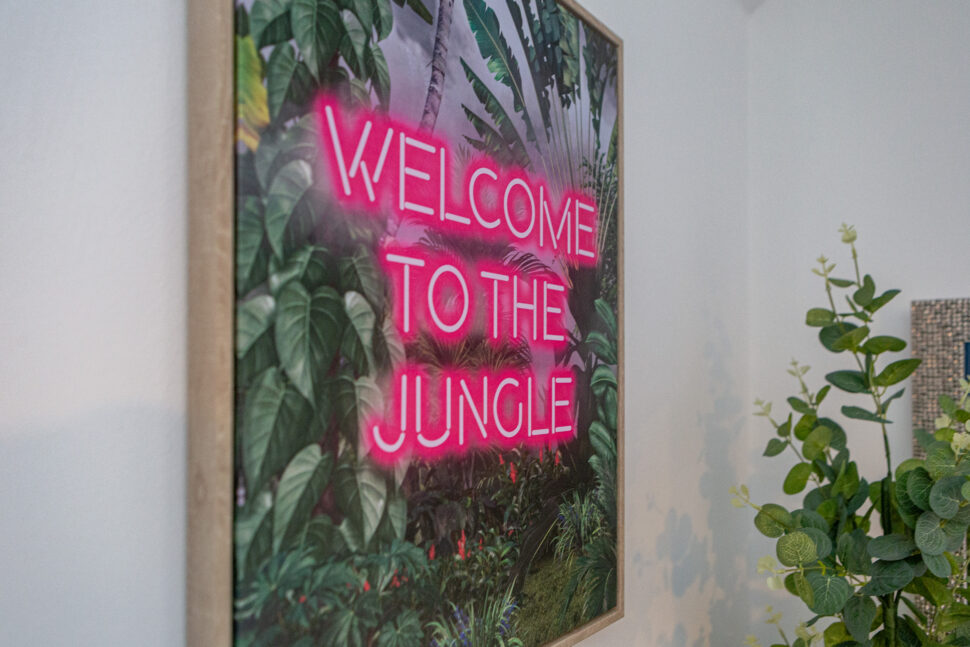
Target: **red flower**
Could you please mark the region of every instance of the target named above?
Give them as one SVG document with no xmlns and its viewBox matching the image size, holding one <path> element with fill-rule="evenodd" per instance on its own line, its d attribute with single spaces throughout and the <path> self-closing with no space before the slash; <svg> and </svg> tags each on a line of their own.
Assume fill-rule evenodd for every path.
<svg viewBox="0 0 970 647">
<path fill-rule="evenodd" d="M 479 549 L 480 551 L 483 550 L 483 538 L 480 537 L 479 542 Z"/>
<path fill-rule="evenodd" d="M 429 550 L 428 555 L 429 560 L 433 561 L 435 558 L 435 546 L 436 545 L 432 544 Z"/>
<path fill-rule="evenodd" d="M 458 543 L 458 550 L 459 558 L 463 561 L 466 557 L 466 553 L 465 549 L 466 543 L 466 534 L 463 528 L 461 538 Z"/>
<path fill-rule="evenodd" d="M 505 464 L 503 456 L 500 453 L 499 458 L 499 463 L 500 465 L 504 465 Z"/>
<path fill-rule="evenodd" d="M 561 453 L 558 449 L 555 456 L 555 465 L 559 466 L 561 459 Z"/>
<path fill-rule="evenodd" d="M 369 583 L 369 581 L 365 580 L 363 589 L 365 592 L 369 591 L 371 587 Z"/>
<path fill-rule="evenodd" d="M 305 595 L 301 595 L 298 601 L 301 604 L 305 603 L 307 599 L 307 596 Z"/>
<path fill-rule="evenodd" d="M 516 468 L 514 463 L 510 463 L 510 474 L 511 482 L 514 484 L 516 481 L 517 475 Z"/>
</svg>

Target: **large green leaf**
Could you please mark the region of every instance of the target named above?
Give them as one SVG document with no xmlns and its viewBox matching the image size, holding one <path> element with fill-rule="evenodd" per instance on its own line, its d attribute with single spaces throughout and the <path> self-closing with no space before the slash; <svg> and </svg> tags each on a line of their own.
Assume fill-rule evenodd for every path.
<svg viewBox="0 0 970 647">
<path fill-rule="evenodd" d="M 328 484 L 333 464 L 331 453 L 322 454 L 320 446 L 314 443 L 301 450 L 290 462 L 283 473 L 277 488 L 273 524 L 273 552 L 279 552 L 282 547 L 298 539 L 302 535 L 314 506 Z"/>
<path fill-rule="evenodd" d="M 264 134 L 255 155 L 254 164 L 259 184 L 264 190 L 268 190 L 277 173 L 289 162 L 295 159 L 302 159 L 312 163 L 317 158 L 318 144 L 317 139 L 319 131 L 315 115 L 305 115 L 280 134 Z"/>
<path fill-rule="evenodd" d="M 341 292 L 355 291 L 363 294 L 377 313 L 383 311 L 384 297 L 382 274 L 371 253 L 365 248 L 361 247 L 352 255 L 341 258 L 339 263 Z"/>
<path fill-rule="evenodd" d="M 309 163 L 298 158 L 286 164 L 275 177 L 269 189 L 266 207 L 266 234 L 270 245 L 277 257 L 282 258 L 284 254 L 283 245 L 284 234 L 294 209 L 312 184 L 313 180 L 312 168 Z"/>
<path fill-rule="evenodd" d="M 272 325 L 275 314 L 276 301 L 272 296 L 264 294 L 251 297 L 237 305 L 236 314 L 236 354 L 237 358 L 243 357 L 253 345 Z"/>
<path fill-rule="evenodd" d="M 844 406 L 840 409 L 845 417 L 866 421 L 881 423 L 889 423 L 890 421 L 876 414 L 857 406 Z"/>
<path fill-rule="evenodd" d="M 233 536 L 235 551 L 236 574 L 239 579 L 253 573 L 272 552 L 272 496 L 269 491 L 263 491 L 259 495 L 251 497 L 244 508 L 236 512 Z"/>
<path fill-rule="evenodd" d="M 421 0 L 395 0 L 396 4 L 402 7 L 406 6 L 411 9 L 425 22 L 429 25 L 433 24 L 434 19 L 431 13 Z"/>
<path fill-rule="evenodd" d="M 285 382 L 277 368 L 271 368 L 264 372 L 247 394 L 243 415 L 242 440 L 243 464 L 246 476 L 247 490 L 257 493 L 270 476 L 284 467 L 292 456 L 304 445 L 311 419 L 311 411 L 305 399 L 290 385 Z"/>
<path fill-rule="evenodd" d="M 260 48 L 286 41 L 293 37 L 290 22 L 290 0 L 254 0 L 249 19 L 251 35 Z"/>
<path fill-rule="evenodd" d="M 382 109 L 387 110 L 390 102 L 391 79 L 388 64 L 381 48 L 375 42 L 367 48 L 365 53 L 367 72 Z"/>
<path fill-rule="evenodd" d="M 365 54 L 368 47 L 369 35 L 358 16 L 349 10 L 345 10 L 340 13 L 340 17 L 343 24 L 343 36 L 339 45 L 339 50 L 343 58 L 358 79 L 366 78 L 367 74 Z"/>
<path fill-rule="evenodd" d="M 310 71 L 316 78 L 320 79 L 331 58 L 337 50 L 344 33 L 340 12 L 333 0 L 293 0 L 291 11 L 294 38 Z"/>
<path fill-rule="evenodd" d="M 536 141 L 536 135 L 531 118 L 528 113 L 522 79 L 517 60 L 501 30 L 498 18 L 494 10 L 488 7 L 484 0 L 463 0 L 468 20 L 480 52 L 494 78 L 512 90 L 514 111 L 520 113 L 526 126 L 526 133 L 528 141 Z"/>
<path fill-rule="evenodd" d="M 257 269 L 264 233 L 262 204 L 258 198 L 252 197 L 246 197 L 237 210 L 236 231 L 236 289 L 238 294 L 243 294 L 256 282 L 261 278 Z"/>
<path fill-rule="evenodd" d="M 375 4 L 376 14 L 374 20 L 378 36 L 378 40 L 383 40 L 389 36 L 392 30 L 393 24 L 393 13 L 390 4 L 390 0 L 375 0 Z"/>
<path fill-rule="evenodd" d="M 377 647 L 412 647 L 423 643 L 424 637 L 420 617 L 413 609 L 405 609 L 392 620 L 382 626 L 377 641 Z"/>
<path fill-rule="evenodd" d="M 344 294 L 344 302 L 346 317 L 350 325 L 346 326 L 342 347 L 343 354 L 358 368 L 358 372 L 362 373 L 367 372 L 366 367 L 374 368 L 374 334 L 376 318 L 370 305 L 362 295 L 353 291 L 349 291 Z"/>
<path fill-rule="evenodd" d="M 385 479 L 378 471 L 365 462 L 355 468 L 347 463 L 341 463 L 334 474 L 333 483 L 338 506 L 350 522 L 350 529 L 354 534 L 353 541 L 347 543 L 366 547 L 374 535 L 382 518 L 387 501 L 387 492 Z"/>
<path fill-rule="evenodd" d="M 608 388 L 617 389 L 617 381 L 616 376 L 611 368 L 605 365 L 601 364 L 596 367 L 590 380 L 590 387 L 598 397 L 602 397 L 602 395 Z"/>
<path fill-rule="evenodd" d="M 355 379 L 349 374 L 345 372 L 334 379 L 332 386 L 332 392 L 335 404 L 336 422 L 346 438 L 354 447 L 358 446 L 362 426 L 368 417 L 383 410 L 383 394 L 371 377 L 365 376 Z"/>
<path fill-rule="evenodd" d="M 324 286 L 315 290 L 312 295 L 299 283 L 293 281 L 280 293 L 275 331 L 277 347 L 281 362 L 287 375 L 308 401 L 316 403 L 316 390 L 337 353 L 345 321 L 343 301 L 333 288 Z"/>
<path fill-rule="evenodd" d="M 266 81 L 268 96 L 268 104 L 271 119 L 276 119 L 287 97 L 297 66 L 294 49 L 289 43 L 285 43 L 273 49 L 267 65 L 267 77 Z"/>
</svg>

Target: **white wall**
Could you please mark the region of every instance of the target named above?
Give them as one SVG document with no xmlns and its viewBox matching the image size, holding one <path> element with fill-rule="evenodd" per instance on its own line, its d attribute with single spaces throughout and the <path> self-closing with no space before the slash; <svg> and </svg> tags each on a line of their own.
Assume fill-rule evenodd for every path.
<svg viewBox="0 0 970 647">
<path fill-rule="evenodd" d="M 970 181 L 970 47 L 970 4 L 959 0 L 896 0 L 814 1 L 770 0 L 750 17 L 749 29 L 749 223 L 751 260 L 749 282 L 750 402 L 756 395 L 773 400 L 780 409 L 794 382 L 784 372 L 791 356 L 811 365 L 817 389 L 828 371 L 846 367 L 844 357 L 827 353 L 803 324 L 806 309 L 826 303 L 821 280 L 809 271 L 822 252 L 839 264 L 838 275 L 851 275 L 851 258 L 837 231 L 842 222 L 856 223 L 861 267 L 875 277 L 878 289 L 899 288 L 904 292 L 881 313 L 878 331 L 909 338 L 909 300 L 965 296 L 970 292 Z M 753 423 L 751 488 L 759 500 L 781 499 L 792 505 L 800 498 L 777 496 L 788 460 L 758 458 L 771 430 Z M 872 424 L 846 428 L 865 475 L 875 479 L 885 472 L 880 433 Z M 910 452 L 909 396 L 893 405 L 892 451 L 897 462 Z M 753 627 L 760 627 L 763 603 L 779 604 L 785 593 L 752 597 Z M 774 553 L 769 540 L 753 537 L 748 557 Z M 787 620 L 808 619 L 796 604 L 788 606 Z M 772 634 L 766 629 L 758 629 L 764 641 Z"/>
<path fill-rule="evenodd" d="M 0 406 L 0 645 L 123 645 L 172 646 L 183 642 L 186 233 L 185 182 L 185 8 L 181 0 L 100 0 L 96 2 L 3 2 L 0 136 Z"/>
<path fill-rule="evenodd" d="M 755 492 L 777 493 L 782 470 L 757 457 L 764 439 L 747 417 L 754 393 L 782 400 L 785 362 L 792 353 L 823 371 L 826 360 L 800 326 L 815 284 L 808 270 L 818 252 L 840 253 L 835 229 L 843 219 L 859 225 L 864 263 L 883 285 L 907 290 L 887 316 L 887 331 L 905 335 L 908 317 L 903 299 L 965 295 L 970 115 L 969 5 L 961 1 L 768 1 L 749 18 L 735 0 L 586 1 L 626 41 L 627 618 L 588 641 L 588 645 L 736 645 L 760 620 L 759 604 L 768 599 L 739 547 L 750 544 L 751 557 L 770 552 L 770 545 L 752 536 L 749 516 L 726 506 L 728 486 L 746 478 Z M 0 130 L 5 152 L 0 181 L 0 572 L 0 644 L 75 645 L 179 645 L 183 630 L 185 362 L 185 19 L 183 2 L 97 0 L 92 3 L 6 3 L 0 82 L 5 92 Z M 906 446 L 907 425 L 900 424 L 897 454 Z"/>
<path fill-rule="evenodd" d="M 745 195 L 746 15 L 739 2 L 700 0 L 632 2 L 588 0 L 585 5 L 619 33 L 625 44 L 626 240 L 626 576 L 626 619 L 587 642 L 592 646 L 637 645 L 674 647 L 741 644 L 746 628 L 746 567 L 735 556 L 746 540 L 750 520 L 728 505 L 727 487 L 740 480 L 746 447 L 741 440 L 746 419 L 745 359 L 746 265 Z"/>
</svg>

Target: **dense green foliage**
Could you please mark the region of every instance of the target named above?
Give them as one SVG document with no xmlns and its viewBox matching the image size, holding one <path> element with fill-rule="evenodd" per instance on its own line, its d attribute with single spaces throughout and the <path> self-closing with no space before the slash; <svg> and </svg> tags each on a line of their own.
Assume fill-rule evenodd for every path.
<svg viewBox="0 0 970 647">
<path fill-rule="evenodd" d="M 548 0 L 534 2 L 508 3 L 541 110 L 534 122 L 528 111 L 523 78 L 492 10 L 479 0 L 466 0 L 469 26 L 493 77 L 482 79 L 461 64 L 488 119 L 464 109 L 478 138 L 468 144 L 507 163 L 556 172 L 560 187 L 571 181 L 595 194 L 607 219 L 598 248 L 604 261 L 598 268 L 564 268 L 574 285 L 570 313 L 576 324 L 569 349 L 555 359 L 579 376 L 579 441 L 558 449 L 485 451 L 432 463 L 417 461 L 388 472 L 374 466 L 359 443 L 360 421 L 382 407 L 391 370 L 406 359 L 429 367 L 521 367 L 532 361 L 527 343 L 497 347 L 473 335 L 452 345 L 425 338 L 404 346 L 392 322 L 389 291 L 377 260 L 377 249 L 394 228 L 382 217 L 356 218 L 331 201 L 319 162 L 313 100 L 323 90 L 348 104 L 387 109 L 392 82 L 382 47 L 395 22 L 390 0 L 257 0 L 236 10 L 236 228 L 235 639 L 238 646 L 319 645 L 382 647 L 519 645 L 517 599 L 536 559 L 547 555 L 560 530 L 556 515 L 567 501 L 585 501 L 597 511 L 597 533 L 559 542 L 559 557 L 569 565 L 568 598 L 582 595 L 586 619 L 616 605 L 617 324 L 616 313 L 616 129 L 605 153 L 598 149 L 605 91 L 615 80 L 616 57 L 595 34 Z M 469 258 L 496 257 L 523 274 L 550 271 L 536 257 L 511 247 L 449 239 L 429 230 L 419 243 Z M 593 145 L 584 147 L 569 140 L 565 110 L 580 99 L 585 64 L 592 112 L 577 126 Z M 433 16 L 420 0 L 393 0 L 427 22 L 431 39 Z M 512 88 L 516 98 L 507 113 L 494 84 Z M 571 156 L 552 145 L 570 143 Z M 516 134 L 525 124 L 527 147 Z M 562 596 L 550 599 L 558 614 Z"/>
<path fill-rule="evenodd" d="M 834 266 L 823 256 L 814 272 L 824 280 L 826 303 L 807 312 L 806 325 L 817 329 L 821 346 L 847 359 L 848 367 L 825 375 L 826 385 L 814 390 L 805 380 L 809 368 L 793 362 L 789 372 L 798 382 L 799 392 L 786 400 L 790 412 L 775 419 L 771 404 L 757 401 L 758 415 L 769 420 L 776 434 L 768 442 L 763 455 L 773 457 L 787 452 L 796 459 L 781 487 L 787 495 L 806 493 L 799 508 L 791 509 L 776 503 L 752 504 L 746 487 L 734 490 L 736 506 L 751 505 L 757 512 L 753 523 L 761 533 L 775 541 L 776 558 L 761 559 L 758 572 L 771 572 L 769 584 L 799 597 L 814 615 L 807 627 L 827 616 L 837 620 L 822 633 L 806 630 L 791 644 L 800 647 L 822 641 L 825 645 L 902 646 L 970 645 L 970 606 L 966 605 L 968 564 L 964 546 L 970 521 L 970 410 L 970 385 L 963 379 L 959 402 L 946 395 L 940 397 L 941 416 L 934 431 L 915 430 L 916 437 L 927 457 L 893 464 L 889 445 L 890 405 L 905 393 L 899 385 L 917 369 L 921 361 L 897 355 L 907 347 L 903 339 L 876 334 L 876 316 L 900 291 L 878 291 L 873 277 L 859 271 L 853 228 L 844 226 L 842 240 L 850 246 L 856 275 L 849 279 L 833 277 Z M 887 474 L 870 482 L 861 475 L 848 447 L 851 434 L 865 433 L 865 426 L 875 426 L 882 434 Z M 833 387 L 860 401 L 839 407 L 842 424 L 822 409 Z M 915 601 L 920 598 L 929 604 L 922 609 Z"/>
</svg>

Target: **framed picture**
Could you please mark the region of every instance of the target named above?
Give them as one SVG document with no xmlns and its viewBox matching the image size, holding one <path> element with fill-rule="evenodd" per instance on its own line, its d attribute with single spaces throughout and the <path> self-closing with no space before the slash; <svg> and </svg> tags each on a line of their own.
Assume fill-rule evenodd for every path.
<svg viewBox="0 0 970 647">
<path fill-rule="evenodd" d="M 912 355 L 923 360 L 919 370 L 914 374 L 912 386 L 913 392 L 912 421 L 914 429 L 935 429 L 934 421 L 941 413 L 938 401 L 940 394 L 956 398 L 960 392 L 960 380 L 970 378 L 970 298 L 913 301 L 911 305 L 911 323 Z M 925 452 L 914 439 L 913 443 L 914 453 L 918 456 L 924 456 Z"/>
<path fill-rule="evenodd" d="M 187 639 L 188 645 L 407 647 L 571 645 L 623 616 L 623 216 L 622 43 L 573 0 L 190 0 L 190 348 Z"/>
</svg>

